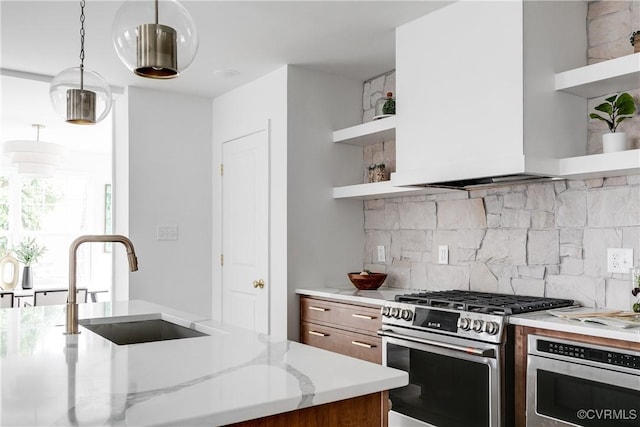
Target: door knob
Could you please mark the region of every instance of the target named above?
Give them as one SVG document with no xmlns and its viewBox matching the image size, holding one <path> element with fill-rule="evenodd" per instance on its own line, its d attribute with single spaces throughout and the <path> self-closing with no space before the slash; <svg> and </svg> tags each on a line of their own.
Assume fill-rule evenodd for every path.
<svg viewBox="0 0 640 427">
<path fill-rule="evenodd" d="M 265 285 L 263 280 L 261 279 L 257 280 L 254 280 L 253 282 L 253 286 L 254 288 L 258 288 L 263 289 Z"/>
</svg>

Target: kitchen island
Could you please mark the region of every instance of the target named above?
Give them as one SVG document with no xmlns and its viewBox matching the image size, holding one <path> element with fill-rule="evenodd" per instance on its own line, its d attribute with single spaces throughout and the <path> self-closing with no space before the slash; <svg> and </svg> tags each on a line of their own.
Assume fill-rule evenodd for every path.
<svg viewBox="0 0 640 427">
<path fill-rule="evenodd" d="M 117 345 L 80 325 L 80 335 L 64 335 L 65 306 L 48 306 L 0 310 L 0 367 L 1 389 L 0 424 L 9 426 L 26 425 L 202 425 L 253 424 L 247 421 L 269 417 L 283 425 L 306 414 L 316 420 L 317 425 L 333 416 L 353 417 L 354 425 L 367 425 L 358 422 L 372 415 L 372 405 L 378 404 L 376 417 L 384 424 L 385 390 L 407 385 L 407 373 L 286 340 L 277 340 L 265 335 L 220 324 L 207 319 L 141 301 L 110 303 L 80 304 L 79 319 L 124 319 L 161 313 L 164 320 L 203 332 L 208 336 L 124 345 Z"/>
</svg>

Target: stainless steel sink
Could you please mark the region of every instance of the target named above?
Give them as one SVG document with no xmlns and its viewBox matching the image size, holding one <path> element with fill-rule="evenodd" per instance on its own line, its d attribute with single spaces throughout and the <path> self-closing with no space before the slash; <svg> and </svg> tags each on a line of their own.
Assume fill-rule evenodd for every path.
<svg viewBox="0 0 640 427">
<path fill-rule="evenodd" d="M 161 313 L 148 315 L 79 320 L 79 324 L 85 328 L 119 345 L 125 345 L 177 339 L 200 337 L 209 335 L 192 327 L 183 326 L 165 319 Z"/>
</svg>

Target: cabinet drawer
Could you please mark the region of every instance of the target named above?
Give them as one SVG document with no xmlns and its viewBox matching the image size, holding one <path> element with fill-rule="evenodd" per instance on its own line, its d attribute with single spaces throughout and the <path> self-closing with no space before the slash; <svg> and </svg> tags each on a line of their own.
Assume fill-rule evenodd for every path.
<svg viewBox="0 0 640 427">
<path fill-rule="evenodd" d="M 311 323 L 301 322 L 301 335 L 300 339 L 302 343 L 368 361 L 380 364 L 382 363 L 382 355 L 381 338 L 367 335 L 359 334 Z"/>
<path fill-rule="evenodd" d="M 380 309 L 372 307 L 359 306 L 304 297 L 300 297 L 300 301 L 301 305 L 300 312 L 301 321 L 305 321 L 330 325 L 335 325 L 340 328 L 345 329 L 354 329 L 362 331 L 369 334 L 376 335 L 377 330 L 381 328 L 381 320 Z"/>
</svg>

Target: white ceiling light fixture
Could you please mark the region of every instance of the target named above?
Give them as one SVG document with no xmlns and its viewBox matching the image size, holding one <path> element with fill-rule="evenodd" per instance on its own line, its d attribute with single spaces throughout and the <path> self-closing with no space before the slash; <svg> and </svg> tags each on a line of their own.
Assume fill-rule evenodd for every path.
<svg viewBox="0 0 640 427">
<path fill-rule="evenodd" d="M 74 124 L 94 124 L 105 118 L 111 109 L 112 101 L 111 89 L 105 79 L 96 72 L 84 70 L 85 49 L 84 51 L 85 31 L 84 25 L 85 19 L 84 9 L 86 0 L 80 0 L 81 11 L 80 20 L 81 24 L 80 33 L 81 46 L 80 51 L 81 67 L 74 67 L 63 70 L 52 80 L 49 91 L 52 104 L 55 111 L 69 123 Z"/>
<path fill-rule="evenodd" d="M 177 0 L 154 0 L 154 8 L 150 2 L 136 1 L 131 0 L 124 3 L 117 12 L 113 25 L 113 41 L 115 49 L 121 61 L 138 76 L 156 79 L 170 79 L 176 77 L 192 63 L 197 53 L 199 41 L 194 21 L 188 11 Z"/>
<path fill-rule="evenodd" d="M 6 141 L 3 147 L 3 151 L 12 165 L 17 167 L 17 172 L 20 174 L 50 176 L 54 174 L 55 170 L 61 165 L 66 156 L 66 148 L 60 145 L 48 142 L 40 141 L 40 129 L 46 126 L 40 124 L 32 124 L 37 130 L 36 140 L 16 140 Z"/>
</svg>

